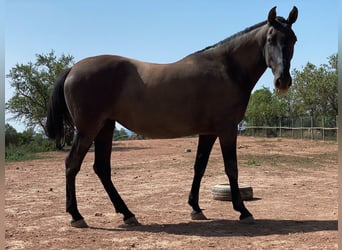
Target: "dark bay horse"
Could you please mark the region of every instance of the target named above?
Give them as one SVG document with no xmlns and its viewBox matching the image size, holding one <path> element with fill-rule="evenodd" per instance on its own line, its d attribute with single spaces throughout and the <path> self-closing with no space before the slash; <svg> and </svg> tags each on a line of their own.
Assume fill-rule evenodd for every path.
<svg viewBox="0 0 342 250">
<path fill-rule="evenodd" d="M 287 91 L 291 84 L 290 67 L 296 37 L 291 27 L 297 18 L 298 10 L 294 6 L 287 19 L 277 16 L 275 7 L 269 11 L 267 20 L 244 30 L 214 45 L 192 54 L 174 63 L 166 64 L 154 64 L 118 56 L 104 55 L 87 58 L 80 61 L 59 76 L 54 86 L 50 100 L 47 121 L 48 137 L 58 140 L 64 137 L 64 124 L 71 124 L 78 130 L 70 152 L 66 159 L 66 209 L 72 216 L 72 226 L 79 227 L 87 226 L 77 207 L 75 184 L 75 178 L 80 169 L 83 160 L 93 142 L 95 143 L 95 159 L 93 169 L 100 179 L 117 212 L 122 213 L 125 224 L 138 224 L 134 214 L 129 210 L 112 183 L 110 162 L 112 145 L 112 136 L 116 121 L 135 132 L 152 138 L 172 138 L 198 134 L 199 138 L 197 153 L 194 165 L 194 176 L 188 202 L 193 210 L 191 219 L 205 219 L 199 204 L 199 189 L 213 144 L 219 138 L 226 173 L 231 187 L 233 208 L 241 213 L 240 220 L 249 223 L 254 221 L 252 214 L 245 207 L 239 192 L 236 146 L 237 126 L 243 117 L 253 88 L 258 80 L 268 67 L 273 71 L 275 89 L 281 93 Z"/>
</svg>

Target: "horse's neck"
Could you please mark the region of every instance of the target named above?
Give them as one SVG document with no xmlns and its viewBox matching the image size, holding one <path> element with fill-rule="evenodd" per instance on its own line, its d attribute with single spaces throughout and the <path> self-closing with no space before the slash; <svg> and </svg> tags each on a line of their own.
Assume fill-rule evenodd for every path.
<svg viewBox="0 0 342 250">
<path fill-rule="evenodd" d="M 251 92 L 255 85 L 267 68 L 266 62 L 264 56 L 263 48 L 266 41 L 267 24 L 262 26 L 248 32 L 235 37 L 215 49 L 217 54 L 221 57 L 227 69 L 231 68 L 235 71 L 230 73 L 235 74 L 241 74 L 240 83 L 245 85 Z"/>
</svg>

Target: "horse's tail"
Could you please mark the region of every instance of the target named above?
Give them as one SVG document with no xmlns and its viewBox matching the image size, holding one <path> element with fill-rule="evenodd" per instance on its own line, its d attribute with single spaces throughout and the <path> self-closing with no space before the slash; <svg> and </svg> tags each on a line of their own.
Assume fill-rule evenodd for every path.
<svg viewBox="0 0 342 250">
<path fill-rule="evenodd" d="M 66 70 L 59 75 L 56 80 L 49 100 L 47 116 L 46 127 L 46 132 L 48 137 L 56 140 L 56 145 L 62 145 L 62 141 L 65 135 L 65 126 L 73 126 L 73 122 L 69 111 L 66 104 L 64 93 L 64 84 L 65 80 L 71 69 Z"/>
</svg>

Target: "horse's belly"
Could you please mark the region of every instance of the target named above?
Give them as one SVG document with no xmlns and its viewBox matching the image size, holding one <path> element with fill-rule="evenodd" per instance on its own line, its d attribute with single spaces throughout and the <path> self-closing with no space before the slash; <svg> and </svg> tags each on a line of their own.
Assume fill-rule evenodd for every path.
<svg viewBox="0 0 342 250">
<path fill-rule="evenodd" d="M 149 112 L 137 111 L 130 114 L 126 113 L 125 117 L 115 119 L 121 124 L 130 130 L 136 133 L 152 138 L 173 138 L 186 136 L 203 133 L 211 133 L 214 131 L 209 124 L 205 124 L 204 119 L 196 119 L 196 114 L 187 114 L 183 112 L 179 111 L 169 112 L 171 111 Z"/>
</svg>

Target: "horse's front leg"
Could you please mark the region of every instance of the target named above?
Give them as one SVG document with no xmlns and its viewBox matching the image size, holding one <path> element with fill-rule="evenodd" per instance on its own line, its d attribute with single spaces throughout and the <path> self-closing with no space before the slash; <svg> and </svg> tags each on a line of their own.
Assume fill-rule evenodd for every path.
<svg viewBox="0 0 342 250">
<path fill-rule="evenodd" d="M 228 177 L 231 189 L 232 201 L 234 210 L 241 212 L 240 219 L 241 222 L 250 223 L 254 223 L 254 219 L 251 213 L 248 211 L 243 202 L 240 194 L 238 182 L 238 172 L 237 159 L 236 148 L 237 132 L 227 133 L 219 136 L 220 144 L 224 161 L 225 171 Z"/>
<path fill-rule="evenodd" d="M 190 217 L 194 220 L 204 220 L 207 218 L 203 214 L 199 206 L 199 194 L 200 184 L 206 168 L 208 161 L 210 153 L 217 137 L 216 135 L 200 135 L 199 138 L 198 146 L 194 168 L 194 176 L 191 191 L 190 191 L 188 203 L 192 208 L 193 210 Z"/>
</svg>

